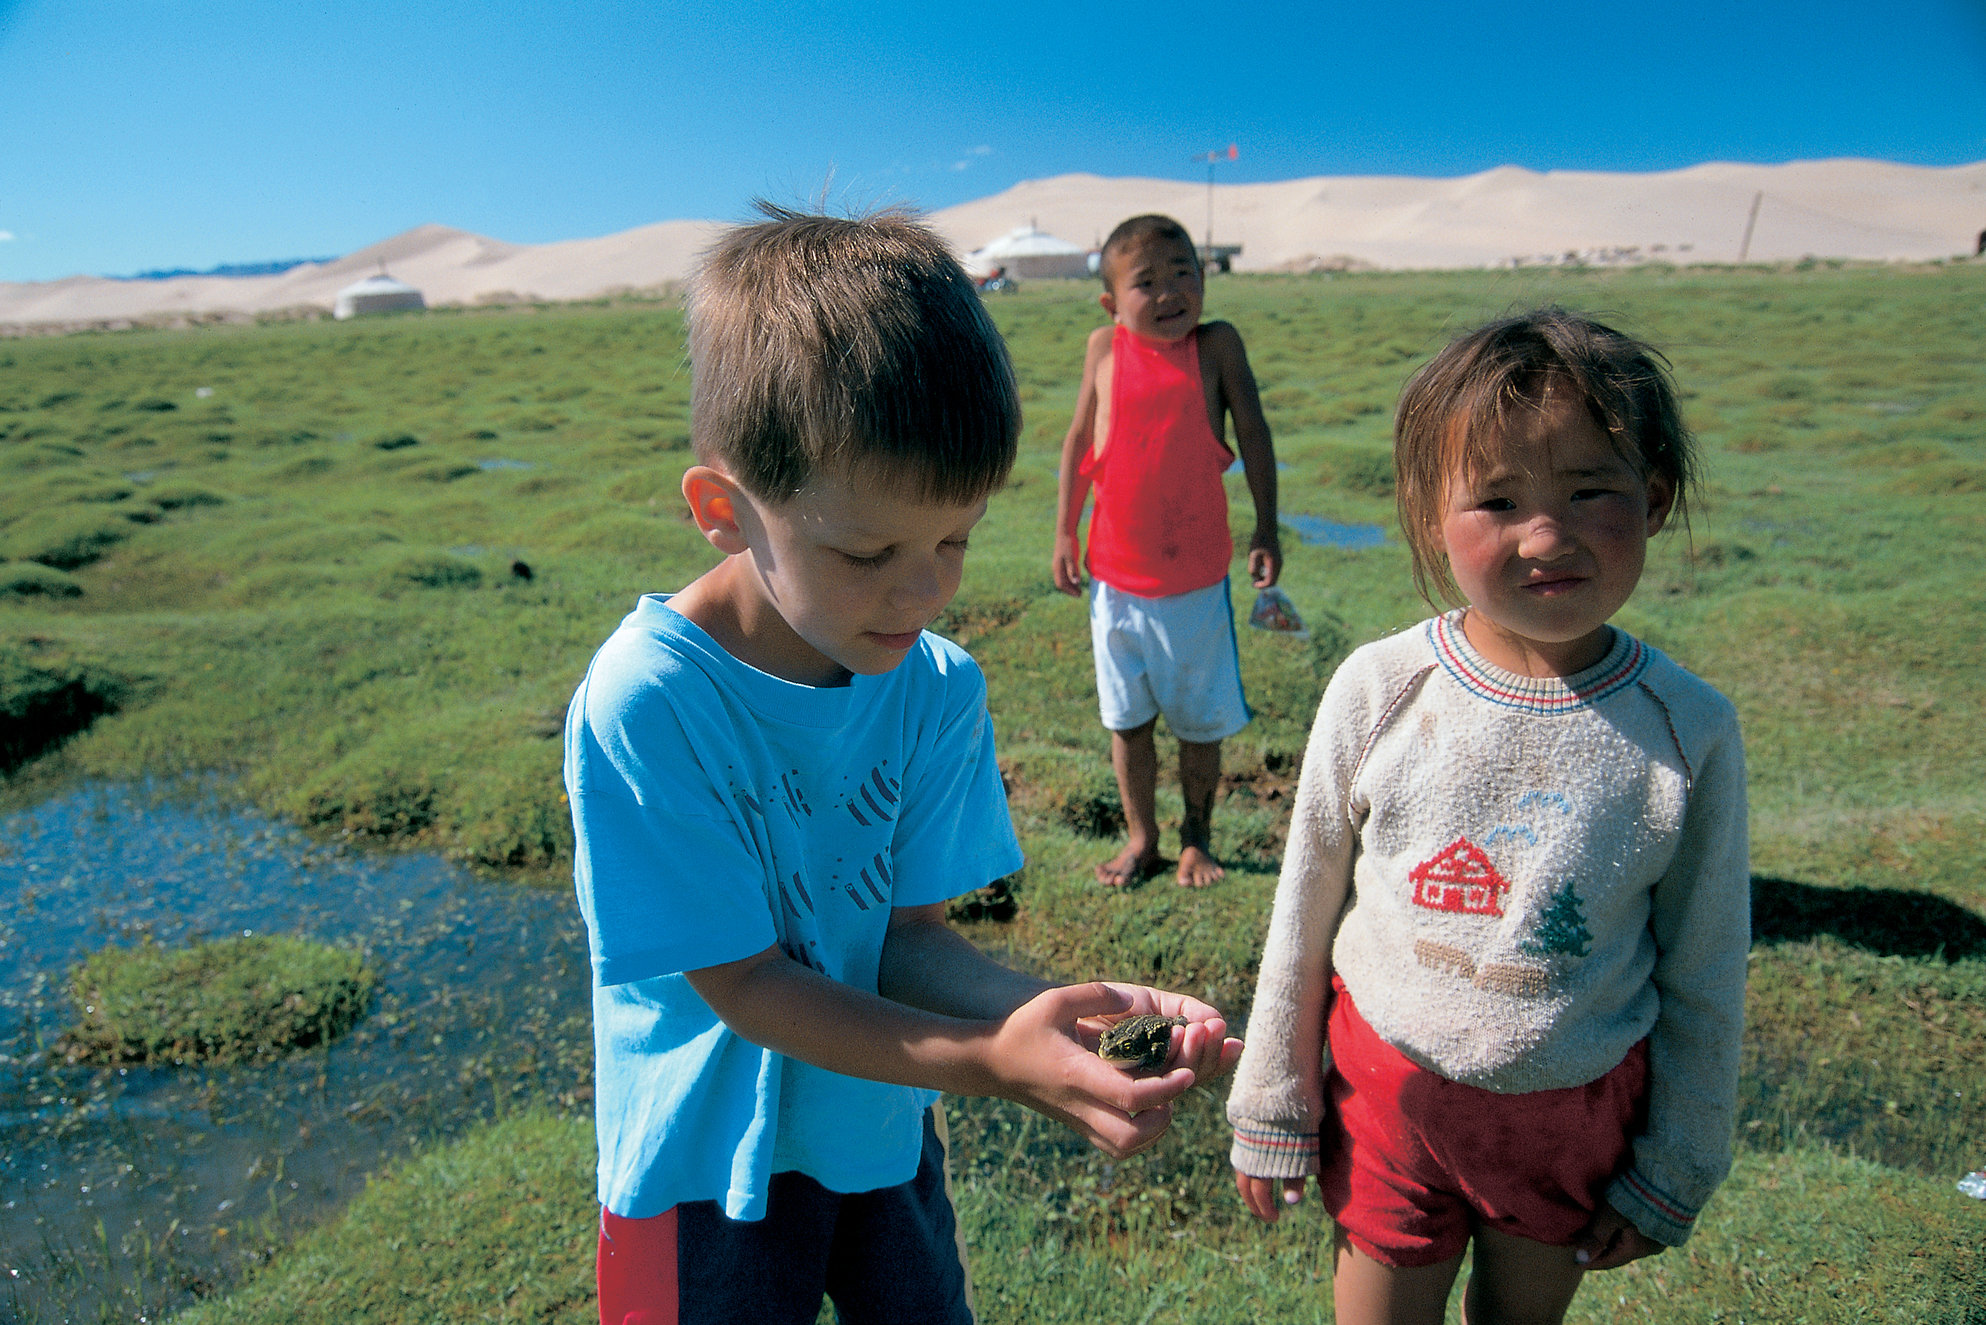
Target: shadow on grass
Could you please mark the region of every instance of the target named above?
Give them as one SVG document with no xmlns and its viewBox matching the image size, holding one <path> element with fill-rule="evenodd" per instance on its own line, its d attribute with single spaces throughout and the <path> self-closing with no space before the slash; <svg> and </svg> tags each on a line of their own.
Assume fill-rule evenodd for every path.
<svg viewBox="0 0 1986 1325">
<path fill-rule="evenodd" d="M 98 717 L 117 712 L 123 685 L 111 679 L 57 669 L 49 670 L 0 658 L 0 775 L 9 775 L 88 728 Z"/>
<path fill-rule="evenodd" d="M 1859 887 L 1825 887 L 1754 875 L 1752 879 L 1752 935 L 1754 945 L 1801 942 L 1825 935 L 1878 955 L 1938 959 L 1948 962 L 1986 957 L 1986 920 L 1952 901 L 1927 892 Z"/>
</svg>

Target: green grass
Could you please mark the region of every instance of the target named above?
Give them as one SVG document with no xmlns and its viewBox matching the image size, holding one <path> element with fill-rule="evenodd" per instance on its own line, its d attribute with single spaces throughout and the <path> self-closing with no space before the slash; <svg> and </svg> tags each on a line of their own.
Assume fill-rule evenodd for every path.
<svg viewBox="0 0 1986 1325">
<path fill-rule="evenodd" d="M 1687 1247 L 1587 1280 L 1568 1319 L 1578 1322 L 1850 1321 L 1899 1320 L 1969 1323 L 1986 1319 L 1986 1263 L 1976 1220 L 1953 1208 L 1942 1218 L 1920 1221 L 1921 1210 L 1945 1204 L 1936 1184 L 1825 1151 L 1744 1156 L 1707 1224 Z M 1156 1238 L 1068 1239 L 1040 1207 L 970 1188 L 959 1199 L 967 1223 L 1016 1252 L 1004 1260 L 982 1257 L 975 1266 L 978 1301 L 984 1319 L 1046 1325 L 1084 1325 L 1098 1321 L 1330 1322 L 1330 1224 L 1311 1199 L 1270 1229 L 1233 1226 L 1203 1234 L 1197 1226 Z"/>
<path fill-rule="evenodd" d="M 590 1132 L 582 1123 L 531 1113 L 503 1121 L 371 1184 L 341 1220 L 306 1237 L 242 1290 L 174 1317 L 188 1325 L 343 1322 L 530 1321 L 579 1325 L 597 1319 L 590 1280 L 595 1208 L 569 1175 L 591 1163 Z M 1588 1280 L 1573 1308 L 1575 1322 L 1916 1321 L 1971 1325 L 1986 1321 L 1986 1256 L 1977 1215 L 1959 1206 L 1940 1183 L 1825 1150 L 1801 1149 L 1775 1154 L 1745 1153 L 1696 1237 L 1685 1247 Z M 981 1320 L 1049 1325 L 1173 1321 L 1330 1321 L 1330 1225 L 1312 1198 L 1273 1227 L 1175 1218 L 1213 1192 L 1175 1192 L 1171 1209 L 1128 1193 L 1114 1197 L 1111 1174 L 1058 1202 L 1044 1202 L 1005 1157 L 990 1167 L 962 1174 L 956 1188 L 960 1217 L 975 1247 L 975 1300 Z M 1089 1226 L 1082 1212 L 1114 1205 L 1125 1232 Z M 1040 1125 L 1011 1109 L 1009 1122 L 1024 1133 Z"/>
<path fill-rule="evenodd" d="M 573 1172 L 591 1170 L 591 1137 L 583 1126 L 539 1112 L 506 1120 L 407 1164 L 399 1174 L 370 1183 L 343 1219 L 307 1237 L 241 1291 L 174 1316 L 184 1325 L 280 1321 L 298 1325 L 404 1322 L 409 1325 L 448 1321 L 598 1322 L 591 1272 L 597 1211 L 588 1188 L 571 1180 Z"/>
<path fill-rule="evenodd" d="M 1606 316 L 1667 350 L 1703 448 L 1706 480 L 1688 530 L 1663 541 L 1623 622 L 1733 698 L 1746 728 L 1761 929 L 1753 959 L 1738 1172 L 1690 1247 L 1588 1287 L 1586 1318 L 1851 1320 L 1877 1302 L 1895 1321 L 1975 1320 L 1986 1210 L 1951 1185 L 1986 1160 L 1986 879 L 1977 866 L 1986 824 L 1986 671 L 1977 664 L 1986 559 L 1986 270 L 1959 266 L 1346 275 L 1216 280 L 1208 304 L 1247 339 L 1275 430 L 1285 511 L 1393 527 L 1386 458 L 1392 402 L 1409 373 L 1454 333 L 1511 309 L 1550 300 Z M 0 794 L 22 803 L 66 778 L 224 769 L 257 804 L 334 834 L 427 846 L 564 887 L 571 838 L 557 779 L 561 709 L 589 656 L 641 591 L 681 586 L 713 556 L 679 513 L 689 394 L 679 312 L 651 303 L 8 341 L 0 355 L 0 701 L 39 715 Z M 989 303 L 1011 343 L 1027 415 L 1015 477 L 975 536 L 964 587 L 944 625 L 982 660 L 1027 868 L 1011 882 L 1012 919 L 967 921 L 972 937 L 1030 970 L 1161 982 L 1246 1012 L 1300 752 L 1321 686 L 1348 648 L 1421 618 L 1401 545 L 1350 552 L 1287 541 L 1286 586 L 1314 632 L 1309 642 L 1241 632 L 1254 725 L 1229 743 L 1215 838 L 1230 874 L 1215 890 L 1102 892 L 1088 881 L 1112 807 L 1082 604 L 1054 593 L 1049 575 L 1055 465 L 1095 304 L 1090 287 L 1039 284 Z M 1118 1167 L 1003 1104 L 958 1103 L 960 1191 L 987 1320 L 1256 1320 L 1257 1309 L 1216 1307 L 1211 1285 L 1246 1284 L 1264 1316 L 1328 1318 L 1321 1220 L 1257 1230 L 1232 1199 L 1216 1099 L 1206 1099 L 1154 1153 Z M 446 1212 L 367 1202 L 267 1273 L 323 1256 L 357 1276 L 368 1244 L 418 1244 L 455 1302 L 409 1320 L 502 1314 L 488 1246 L 442 1237 Z M 577 1221 L 529 1223 L 574 1257 L 590 1246 L 583 1123 L 525 1185 Z M 464 1161 L 464 1202 L 503 1198 L 518 1179 Z M 1160 817 L 1177 823 L 1177 786 L 1166 778 Z M 1239 527 L 1251 517 L 1238 475 L 1230 488 Z"/>
</svg>

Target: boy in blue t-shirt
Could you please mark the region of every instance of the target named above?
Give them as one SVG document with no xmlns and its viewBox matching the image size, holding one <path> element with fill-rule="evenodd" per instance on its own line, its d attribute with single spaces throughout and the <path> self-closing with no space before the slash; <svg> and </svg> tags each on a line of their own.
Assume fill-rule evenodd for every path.
<svg viewBox="0 0 1986 1325">
<path fill-rule="evenodd" d="M 1173 1098 L 1230 1067 L 1240 1050 L 1215 1009 L 1186 996 L 1112 982 L 1056 987 L 995 964 L 945 924 L 944 901 L 1013 872 L 1022 863 L 1002 789 L 980 670 L 957 646 L 924 631 L 958 590 L 968 536 L 1011 467 L 1021 418 L 1004 344 L 943 241 L 903 211 L 847 220 L 767 209 L 768 221 L 731 230 L 705 258 L 688 300 L 696 456 L 681 485 L 696 525 L 724 559 L 677 594 L 644 596 L 596 656 L 569 709 L 564 772 L 576 830 L 576 884 L 594 964 L 602 1321 L 814 1321 L 826 1293 L 843 1321 L 970 1322 L 968 1282 L 945 1185 L 941 1092 L 1009 1097 L 1062 1121 L 1114 1157 L 1141 1150 L 1166 1130 Z M 1135 1077 L 1093 1055 L 1102 1027 L 1131 1012 L 1183 1017 L 1163 1074 Z"/>
</svg>

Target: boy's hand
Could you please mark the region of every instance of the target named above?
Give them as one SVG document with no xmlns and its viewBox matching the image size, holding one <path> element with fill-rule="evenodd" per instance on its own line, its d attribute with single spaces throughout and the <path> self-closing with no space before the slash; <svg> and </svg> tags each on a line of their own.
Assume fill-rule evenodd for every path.
<svg viewBox="0 0 1986 1325">
<path fill-rule="evenodd" d="M 1050 989 L 1021 1006 L 1005 1019 L 992 1044 L 990 1065 L 1001 1083 L 998 1093 L 1061 1121 L 1107 1154 L 1121 1159 L 1152 1145 L 1170 1125 L 1172 1101 L 1198 1081 L 1208 1080 L 1231 1067 L 1240 1054 L 1241 1042 L 1225 1037 L 1225 1022 L 1212 1007 L 1184 996 L 1144 988 L 1098 982 Z M 1171 1066 L 1158 1076 L 1134 1077 L 1096 1056 L 1094 1051 L 1104 1025 L 1117 1016 L 1144 1012 L 1189 1018 L 1173 1035 Z"/>
<path fill-rule="evenodd" d="M 1603 1202 L 1575 1246 L 1575 1260 L 1587 1271 L 1609 1270 L 1666 1250 L 1666 1246 L 1648 1237 L 1609 1204 Z"/>
<path fill-rule="evenodd" d="M 1067 595 L 1081 596 L 1085 588 L 1081 559 L 1074 538 L 1058 535 L 1053 555 L 1052 568 L 1056 588 Z"/>
<path fill-rule="evenodd" d="M 1249 1175 L 1236 1170 L 1235 1175 L 1236 1185 L 1244 1204 L 1258 1219 L 1270 1224 L 1277 1222 L 1283 1207 L 1300 1204 L 1307 1178 L 1266 1178 Z"/>
<path fill-rule="evenodd" d="M 1177 1028 L 1172 1038 L 1171 1068 L 1186 1067 L 1195 1073 L 1195 1084 L 1204 1084 L 1231 1070 L 1239 1059 L 1244 1042 L 1225 1035 L 1225 1021 L 1216 1009 L 1192 997 L 1154 988 L 1113 982 L 1099 982 L 1102 986 L 1131 1000 L 1125 1016 L 1149 1013 L 1167 1017 L 1185 1017 L 1188 1024 Z M 1100 1018 L 1091 1018 L 1079 1027 L 1087 1047 L 1094 1052 L 1103 1031 L 1120 1018 L 1113 1013 Z"/>
<path fill-rule="evenodd" d="M 1259 589 L 1270 587 L 1277 583 L 1283 563 L 1283 556 L 1277 531 L 1272 528 L 1266 531 L 1258 527 L 1251 539 L 1248 557 L 1248 568 L 1253 586 Z"/>
</svg>

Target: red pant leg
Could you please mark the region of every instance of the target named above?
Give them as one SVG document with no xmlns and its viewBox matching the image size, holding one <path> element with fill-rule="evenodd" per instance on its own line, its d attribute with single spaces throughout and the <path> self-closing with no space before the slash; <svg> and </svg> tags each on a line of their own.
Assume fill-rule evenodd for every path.
<svg viewBox="0 0 1986 1325">
<path fill-rule="evenodd" d="M 627 1219 L 602 1210 L 598 1248 L 597 1277 L 601 1325 L 678 1325 L 679 1301 L 676 1210 L 672 1208 L 661 1215 L 643 1219 Z"/>
</svg>

